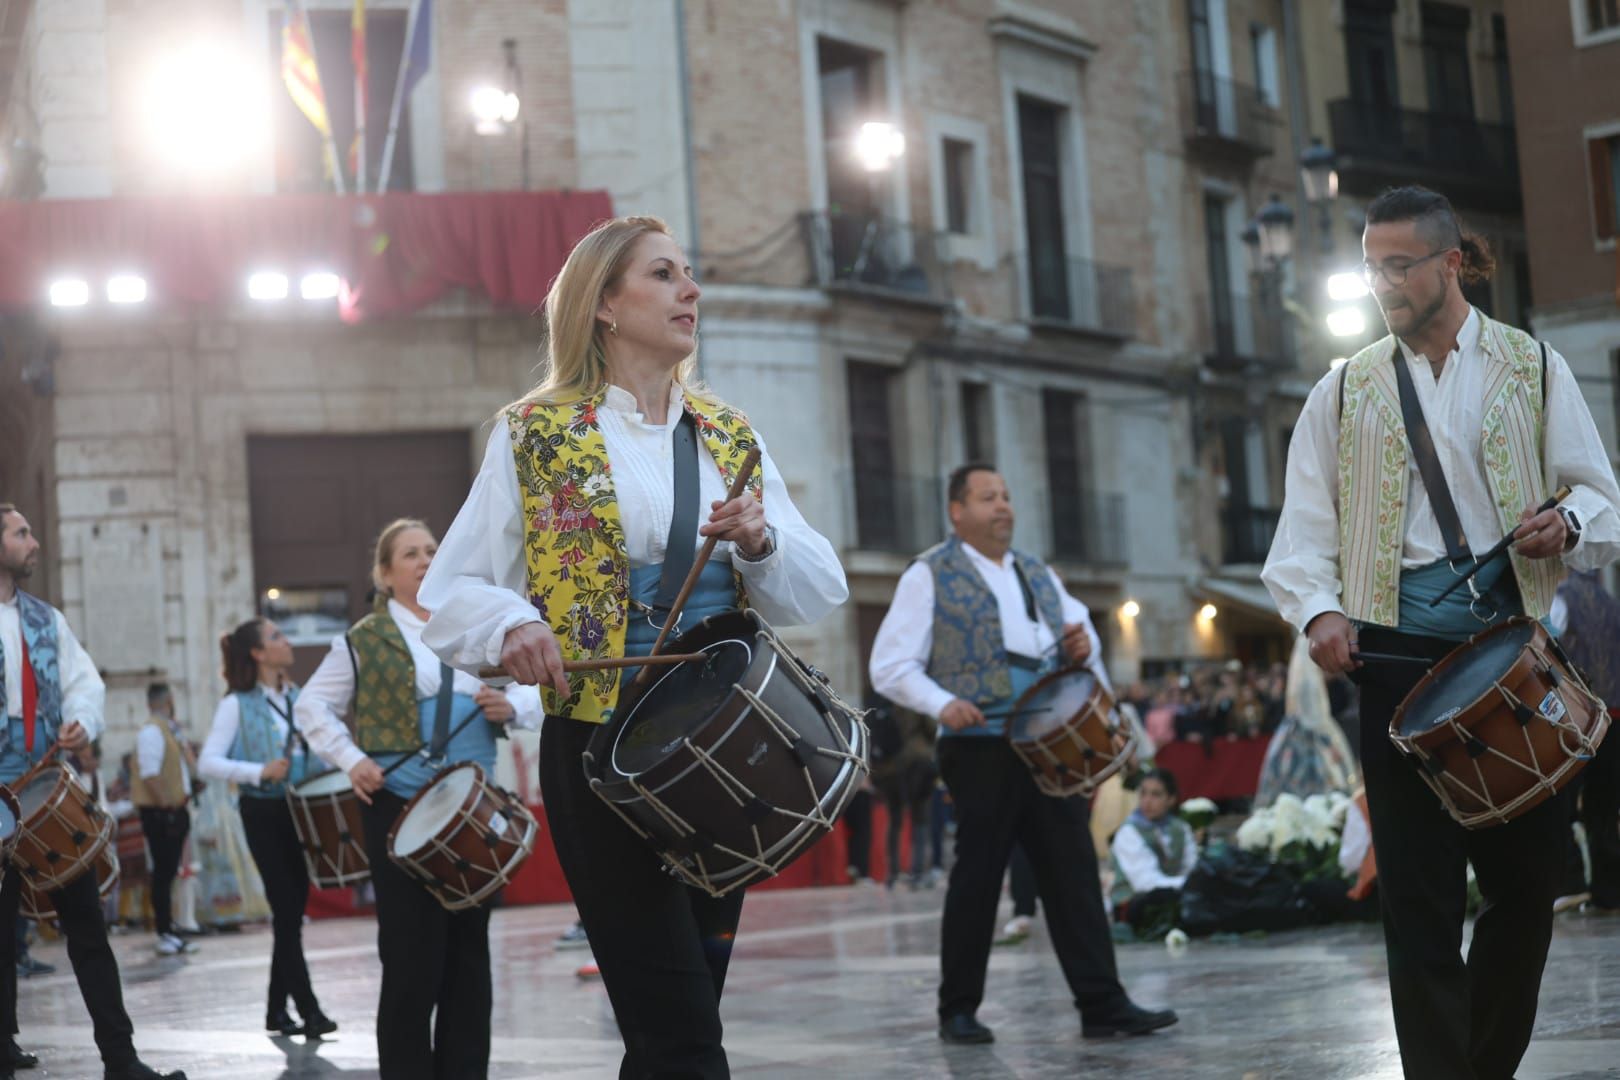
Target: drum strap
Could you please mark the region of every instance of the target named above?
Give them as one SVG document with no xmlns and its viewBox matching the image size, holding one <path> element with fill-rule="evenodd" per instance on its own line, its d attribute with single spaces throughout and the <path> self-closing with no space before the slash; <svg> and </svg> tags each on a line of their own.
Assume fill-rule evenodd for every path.
<svg viewBox="0 0 1620 1080">
<path fill-rule="evenodd" d="M 1444 542 L 1449 560 L 1454 564 L 1458 561 L 1472 559 L 1446 479 L 1420 405 L 1409 365 L 1401 354 L 1398 343 L 1392 349 L 1392 360 L 1394 364 L 1403 416 L 1408 438 Z"/>
<path fill-rule="evenodd" d="M 673 509 L 657 596 L 652 606 L 658 612 L 667 612 L 672 608 L 695 559 L 699 506 L 698 451 L 694 419 L 685 409 L 672 434 L 673 467 L 674 471 Z"/>
<path fill-rule="evenodd" d="M 441 661 L 440 672 L 440 687 L 436 698 L 434 726 L 428 752 L 430 759 L 437 759 L 443 756 L 451 736 L 449 728 L 453 705 L 453 692 L 454 671 Z"/>
</svg>

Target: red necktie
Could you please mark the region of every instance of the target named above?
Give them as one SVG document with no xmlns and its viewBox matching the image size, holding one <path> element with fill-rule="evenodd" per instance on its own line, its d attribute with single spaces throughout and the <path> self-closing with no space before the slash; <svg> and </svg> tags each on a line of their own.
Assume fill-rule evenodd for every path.
<svg viewBox="0 0 1620 1080">
<path fill-rule="evenodd" d="M 37 686 L 35 674 L 31 666 L 28 649 L 25 638 L 19 633 L 21 644 L 21 677 L 22 699 L 25 728 L 25 751 L 31 755 L 34 746 L 35 729 L 37 705 Z"/>
</svg>

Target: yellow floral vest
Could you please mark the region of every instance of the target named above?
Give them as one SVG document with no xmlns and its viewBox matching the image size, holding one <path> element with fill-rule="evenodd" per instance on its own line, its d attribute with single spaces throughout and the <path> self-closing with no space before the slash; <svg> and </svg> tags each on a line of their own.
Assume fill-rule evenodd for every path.
<svg viewBox="0 0 1620 1080">
<path fill-rule="evenodd" d="M 506 412 L 523 505 L 529 600 L 557 637 L 565 660 L 624 656 L 629 595 L 629 561 L 606 448 L 596 417 L 603 393 L 571 403 L 517 405 Z M 727 406 L 698 401 L 689 395 L 683 401 L 727 485 L 756 441 L 745 415 Z M 619 692 L 618 671 L 571 674 L 571 694 L 565 701 L 549 690 L 541 691 L 546 714 L 597 723 L 610 720 Z M 748 485 L 755 498 L 762 498 L 761 470 L 756 470 Z"/>
<path fill-rule="evenodd" d="M 1348 360 L 1343 374 L 1338 473 L 1342 606 L 1351 619 L 1392 627 L 1398 624 L 1400 564 L 1405 532 L 1409 448 L 1391 356 L 1395 338 L 1387 336 Z M 1541 358 L 1532 336 L 1480 314 L 1480 343 L 1488 364 L 1481 450 L 1486 476 L 1504 534 L 1517 524 L 1523 508 L 1543 502 L 1550 485 L 1543 469 L 1544 409 Z M 1558 559 L 1533 560 L 1511 555 L 1526 614 L 1541 619 L 1547 612 L 1564 569 Z"/>
</svg>

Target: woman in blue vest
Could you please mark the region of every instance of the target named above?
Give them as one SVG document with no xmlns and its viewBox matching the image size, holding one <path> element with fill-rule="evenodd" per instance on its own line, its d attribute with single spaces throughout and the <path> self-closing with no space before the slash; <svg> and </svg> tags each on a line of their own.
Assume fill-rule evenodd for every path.
<svg viewBox="0 0 1620 1080">
<path fill-rule="evenodd" d="M 244 832 L 271 907 L 274 936 L 265 1029 L 281 1034 L 317 1037 L 335 1031 L 338 1025 L 323 1013 L 314 994 L 302 947 L 301 932 L 309 888 L 308 870 L 284 790 L 305 778 L 305 747 L 292 724 L 292 709 L 299 692 L 287 675 L 293 661 L 292 646 L 274 622 L 255 617 L 220 638 L 224 677 L 230 690 L 218 706 L 197 767 L 204 778 L 237 784 Z M 290 996 L 302 1021 L 294 1021 L 287 1010 Z"/>
</svg>

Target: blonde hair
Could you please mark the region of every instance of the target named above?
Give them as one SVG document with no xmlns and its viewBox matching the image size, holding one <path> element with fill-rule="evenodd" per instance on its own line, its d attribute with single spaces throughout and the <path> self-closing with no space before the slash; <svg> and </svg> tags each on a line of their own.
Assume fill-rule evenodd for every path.
<svg viewBox="0 0 1620 1080">
<path fill-rule="evenodd" d="M 432 536 L 432 531 L 422 520 L 411 518 L 399 518 L 386 525 L 379 535 L 375 545 L 372 573 L 373 583 L 380 593 L 390 593 L 383 581 L 383 573 L 391 566 L 395 546 L 401 533 L 410 529 L 420 529 Z"/>
<path fill-rule="evenodd" d="M 561 404 L 599 394 L 608 381 L 604 336 L 608 331 L 596 316 L 604 297 L 622 278 L 636 242 L 650 233 L 674 237 L 666 222 L 655 216 L 639 215 L 614 218 L 599 223 L 574 247 L 550 288 L 545 303 L 545 334 L 541 381 L 515 404 Z M 675 371 L 675 380 L 690 394 L 708 401 L 713 393 L 696 378 L 696 353 L 685 358 Z"/>
</svg>

